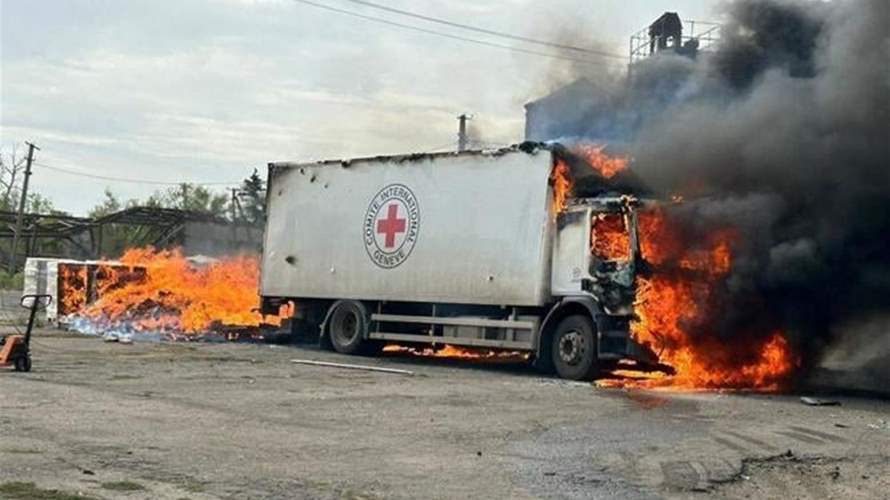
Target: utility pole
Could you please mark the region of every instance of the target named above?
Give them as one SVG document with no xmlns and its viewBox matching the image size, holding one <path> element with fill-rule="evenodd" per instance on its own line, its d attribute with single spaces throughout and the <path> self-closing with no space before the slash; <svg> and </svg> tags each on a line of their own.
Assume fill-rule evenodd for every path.
<svg viewBox="0 0 890 500">
<path fill-rule="evenodd" d="M 34 157 L 34 151 L 41 149 L 31 143 L 26 143 L 29 147 L 26 165 L 25 176 L 23 180 L 23 185 L 19 203 L 19 208 L 16 221 L 16 225 L 13 240 L 12 248 L 9 261 L 9 272 L 14 274 L 16 267 L 16 256 L 18 243 L 23 224 L 24 214 L 26 207 L 29 183 L 29 179 L 32 173 L 31 169 Z"/>
<path fill-rule="evenodd" d="M 183 183 L 179 186 L 181 187 L 182 205 L 182 210 L 184 211 L 188 209 L 188 187 L 189 187 L 187 183 Z"/>
<path fill-rule="evenodd" d="M 237 215 L 238 201 L 238 188 L 231 188 L 231 193 L 230 212 L 232 232 L 232 240 L 233 246 L 237 241 L 237 233 L 238 219 Z"/>
<path fill-rule="evenodd" d="M 237 206 L 238 188 L 231 188 L 230 216 L 233 223 L 237 222 Z"/>
<path fill-rule="evenodd" d="M 466 151 L 468 146 L 469 140 L 467 133 L 467 121 L 473 118 L 465 113 L 458 117 L 459 122 L 458 145 L 458 151 L 461 152 Z"/>
</svg>

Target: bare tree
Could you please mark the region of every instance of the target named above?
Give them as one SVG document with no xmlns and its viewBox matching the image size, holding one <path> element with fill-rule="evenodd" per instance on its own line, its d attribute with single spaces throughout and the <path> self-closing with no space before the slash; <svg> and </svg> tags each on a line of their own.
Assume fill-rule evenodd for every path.
<svg viewBox="0 0 890 500">
<path fill-rule="evenodd" d="M 9 152 L 0 151 L 0 209 L 5 210 L 11 210 L 17 205 L 19 194 L 19 188 L 17 184 L 21 173 L 25 168 L 26 157 L 20 154 L 20 145 L 14 143 Z"/>
</svg>

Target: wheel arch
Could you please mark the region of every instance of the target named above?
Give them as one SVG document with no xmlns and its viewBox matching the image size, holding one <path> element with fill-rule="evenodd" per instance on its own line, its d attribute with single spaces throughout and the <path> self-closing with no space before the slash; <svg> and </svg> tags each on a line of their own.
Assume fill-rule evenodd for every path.
<svg viewBox="0 0 890 500">
<path fill-rule="evenodd" d="M 598 303 L 592 298 L 580 296 L 582 297 L 568 297 L 564 298 L 555 304 L 549 311 L 541 325 L 537 339 L 536 352 L 541 356 L 545 355 L 549 357 L 549 352 L 545 353 L 541 351 L 549 350 L 550 346 L 550 340 L 557 326 L 561 320 L 571 315 L 587 315 L 590 319 L 593 325 L 595 333 L 599 335 L 596 322 L 596 316 L 601 313 L 601 309 Z"/>
</svg>

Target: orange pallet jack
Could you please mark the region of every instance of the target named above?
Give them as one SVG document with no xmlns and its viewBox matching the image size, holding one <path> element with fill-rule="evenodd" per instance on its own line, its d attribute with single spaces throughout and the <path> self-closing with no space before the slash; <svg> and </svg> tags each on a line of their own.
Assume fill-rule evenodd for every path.
<svg viewBox="0 0 890 500">
<path fill-rule="evenodd" d="M 7 366 L 12 365 L 16 371 L 23 372 L 27 372 L 31 371 L 30 340 L 32 331 L 34 324 L 36 313 L 39 309 L 44 308 L 50 304 L 52 300 L 51 295 L 24 295 L 21 299 L 21 306 L 30 309 L 27 327 L 24 335 L 9 335 L 0 339 L 0 366 Z"/>
</svg>

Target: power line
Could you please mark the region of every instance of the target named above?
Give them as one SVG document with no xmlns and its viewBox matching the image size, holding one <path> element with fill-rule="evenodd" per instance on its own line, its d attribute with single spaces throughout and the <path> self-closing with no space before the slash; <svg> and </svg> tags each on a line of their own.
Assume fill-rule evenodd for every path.
<svg viewBox="0 0 890 500">
<path fill-rule="evenodd" d="M 38 162 L 33 163 L 43 168 L 68 174 L 78 176 L 96 179 L 137 184 L 177 186 L 184 184 L 207 186 L 212 186 L 216 185 L 221 186 L 239 185 L 242 182 L 179 182 L 159 181 L 108 176 L 79 171 L 53 166 Z"/>
<path fill-rule="evenodd" d="M 419 32 L 443 37 L 511 51 L 526 54 L 587 64 L 600 66 L 604 63 L 595 61 L 574 58 L 557 54 L 542 52 L 499 44 L 428 29 L 392 21 L 377 17 L 365 15 L 352 11 L 314 2 L 309 0 L 293 0 L 293 1 L 330 11 L 374 22 Z"/>
<path fill-rule="evenodd" d="M 477 32 L 489 35 L 565 50 L 573 51 L 605 57 L 626 60 L 628 56 L 615 53 L 558 43 L 502 32 L 487 29 L 455 22 L 447 20 L 394 8 L 364 0 L 344 0 L 357 4 L 401 15 L 415 18 L 434 23 Z"/>
</svg>

